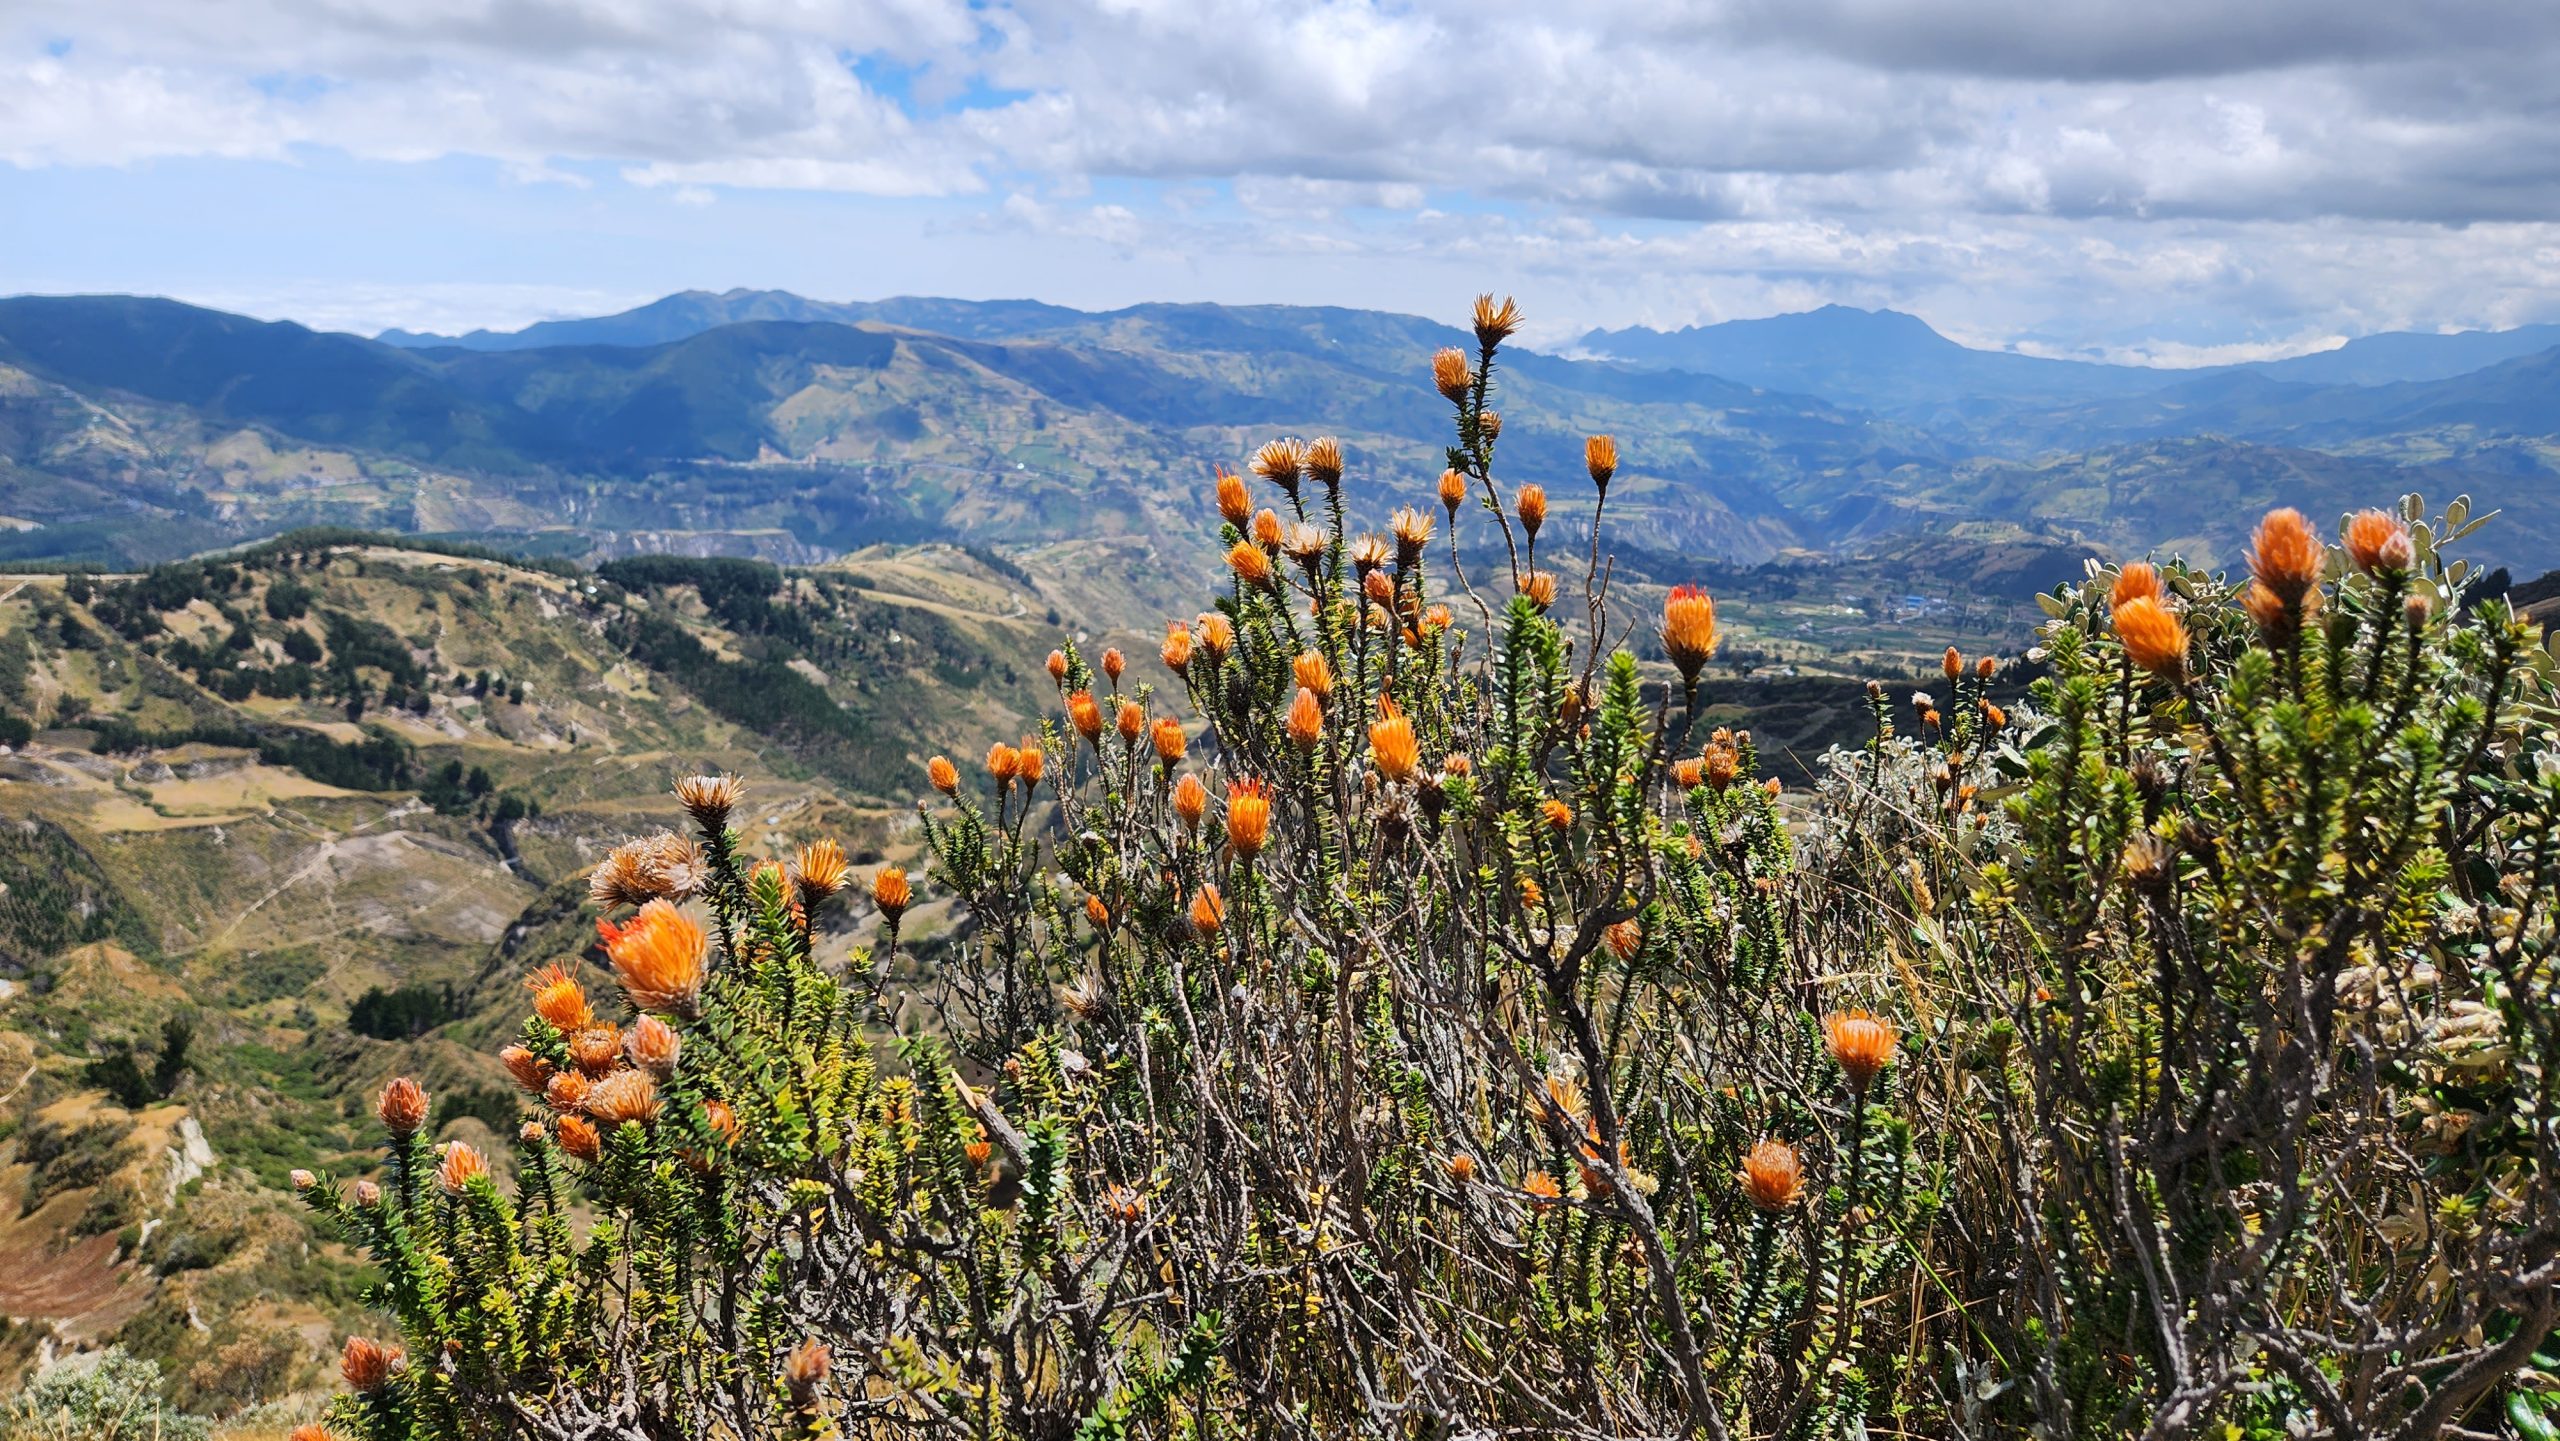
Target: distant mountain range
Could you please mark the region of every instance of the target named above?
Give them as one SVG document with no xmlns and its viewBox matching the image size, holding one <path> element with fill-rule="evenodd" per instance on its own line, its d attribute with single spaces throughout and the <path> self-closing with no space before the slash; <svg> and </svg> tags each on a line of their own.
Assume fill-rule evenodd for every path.
<svg viewBox="0 0 2560 1441">
<path fill-rule="evenodd" d="M 1033 302 L 904 298 L 839 305 L 775 291 L 685 292 L 621 314 L 448 338 L 395 332 L 373 340 L 124 295 L 0 299 L 0 525 L 0 555 L 149 559 L 290 524 L 331 522 L 424 532 L 501 533 L 591 554 L 679 545 L 806 560 L 889 539 L 1028 545 L 1080 533 L 1152 538 L 1205 527 L 1204 475 L 1274 434 L 1337 433 L 1350 448 L 1364 517 L 1429 492 L 1448 416 L 1423 374 L 1431 349 L 1468 340 L 1457 328 L 1405 315 L 1323 307 L 1148 305 L 1097 314 Z M 1744 563 L 1792 551 L 1871 546 L 1917 529 L 1968 525 L 2060 547 L 2141 548 L 2175 535 L 2206 560 L 2236 556 L 2240 517 L 2180 509 L 2290 499 L 2317 509 L 2471 490 L 2512 515 L 2483 539 L 2534 565 L 2560 521 L 2560 326 L 2447 336 L 2379 335 L 2315 357 L 2196 372 L 2116 366 L 1968 349 L 1905 314 L 1832 308 L 1673 332 L 1592 332 L 1567 355 L 1507 351 L 1503 461 L 1514 478 L 1547 481 L 1569 528 L 1579 505 L 1579 437 L 1615 433 L 1628 459 L 1610 506 L 1654 548 Z"/>
</svg>

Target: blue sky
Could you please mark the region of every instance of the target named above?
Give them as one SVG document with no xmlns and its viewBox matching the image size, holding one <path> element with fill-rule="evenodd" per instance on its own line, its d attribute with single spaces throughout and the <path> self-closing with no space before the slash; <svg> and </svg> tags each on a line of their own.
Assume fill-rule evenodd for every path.
<svg viewBox="0 0 2560 1441">
<path fill-rule="evenodd" d="M 1482 288 L 1517 292 L 1548 344 L 1595 325 L 1696 323 L 1837 302 L 1909 309 L 1970 342 L 2173 364 L 2297 352 L 2377 329 L 2498 326 L 2560 317 L 2560 6 L 2505 0 L 2418 7 L 2365 0 L 1761 0 L 1290 4 L 1189 0 L 16 0 L 0 18 L 0 291 L 140 290 L 344 329 L 498 327 L 623 307 L 678 288 L 781 287 L 825 298 L 1024 296 L 1094 308 L 1152 299 L 1333 303 L 1445 314 Z"/>
</svg>

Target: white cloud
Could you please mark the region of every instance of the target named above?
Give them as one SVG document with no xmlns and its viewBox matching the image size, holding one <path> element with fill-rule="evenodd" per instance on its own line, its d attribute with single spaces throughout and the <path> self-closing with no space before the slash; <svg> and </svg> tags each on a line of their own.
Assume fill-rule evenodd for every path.
<svg viewBox="0 0 2560 1441">
<path fill-rule="evenodd" d="M 1466 266 L 1533 279 L 1561 298 L 1555 322 L 1687 322 L 1826 300 L 1911 306 L 1964 333 L 2169 355 L 2397 325 L 2491 324 L 2560 314 L 2560 6 L 2541 0 L 2415 6 L 2393 0 L 1723 0 L 1409 0 L 294 0 L 18 0 L 0 20 L 0 162 L 19 167 L 131 166 L 157 158 L 294 159 L 320 146 L 373 162 L 479 155 L 525 183 L 582 185 L 605 174 L 692 208 L 714 194 L 784 190 L 965 204 L 979 233 L 1031 237 L 1035 264 L 1090 250 L 1097 264 L 1262 255 L 1276 291 L 1349 258 L 1457 277 Z"/>
</svg>

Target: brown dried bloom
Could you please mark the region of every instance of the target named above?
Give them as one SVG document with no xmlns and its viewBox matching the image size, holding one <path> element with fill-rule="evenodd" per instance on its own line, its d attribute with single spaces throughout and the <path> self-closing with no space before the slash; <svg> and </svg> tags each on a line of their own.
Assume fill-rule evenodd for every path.
<svg viewBox="0 0 2560 1441">
<path fill-rule="evenodd" d="M 743 789 L 743 784 L 739 777 L 727 774 L 689 776 L 679 780 L 673 789 L 680 802 L 704 830 L 715 833 L 723 828 Z"/>
<path fill-rule="evenodd" d="M 1306 473 L 1328 487 L 1338 485 L 1341 479 L 1344 461 L 1341 449 L 1337 441 L 1330 437 L 1320 437 L 1307 444 L 1303 452 L 1302 459 Z"/>
</svg>

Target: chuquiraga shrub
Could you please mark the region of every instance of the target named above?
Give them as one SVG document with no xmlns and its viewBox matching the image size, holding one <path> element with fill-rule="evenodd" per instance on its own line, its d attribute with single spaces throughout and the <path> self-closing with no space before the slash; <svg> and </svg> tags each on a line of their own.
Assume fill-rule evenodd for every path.
<svg viewBox="0 0 2560 1441">
<path fill-rule="evenodd" d="M 1961 656 L 1909 710 L 1871 686 L 1876 736 L 1801 803 L 1760 778 L 1748 733 L 1692 733 L 1718 617 L 1689 587 L 1661 599 L 1662 674 L 1620 649 L 1599 524 L 1619 458 L 1606 436 L 1588 443 L 1589 531 L 1558 544 L 1543 489 L 1497 479 L 1496 359 L 1517 312 L 1484 301 L 1471 351 L 1433 358 L 1456 431 L 1437 497 L 1356 534 L 1338 445 L 1277 441 L 1216 487 L 1230 581 L 1209 610 L 1167 626 L 1159 691 L 1110 653 L 1053 655 L 1057 719 L 969 771 L 936 755 L 922 822 L 934 882 L 964 916 L 929 998 L 937 1032 L 890 1041 L 871 1027 L 912 887 L 897 868 L 872 879 L 880 948 L 838 975 L 812 962 L 812 921 L 849 880 L 831 842 L 785 866 L 739 859 L 728 777 L 681 783 L 695 833 L 634 841 L 597 872 L 603 938 L 629 1017 L 605 1015 L 569 966 L 544 969 L 508 1065 L 529 1095 L 512 1194 L 465 1145 L 431 1146 L 414 1084 L 384 1092 L 388 1176 L 354 1186 L 304 1176 L 312 1202 L 373 1253 L 406 1349 L 351 1342 L 334 1428 L 358 1437 L 1268 1436 L 2471 1435 L 2540 1423 L 2555 1302 L 2552 907 L 2560 828 L 2546 658 L 2496 605 L 2465 613 L 2431 527 L 2409 514 L 2356 516 L 2338 553 L 2288 511 L 2267 518 L 2245 582 L 2133 564 L 2051 597 L 2034 704 L 2008 715 Z M 1460 525 L 1484 527 L 1503 556 L 1493 581 L 1461 570 Z"/>
</svg>

